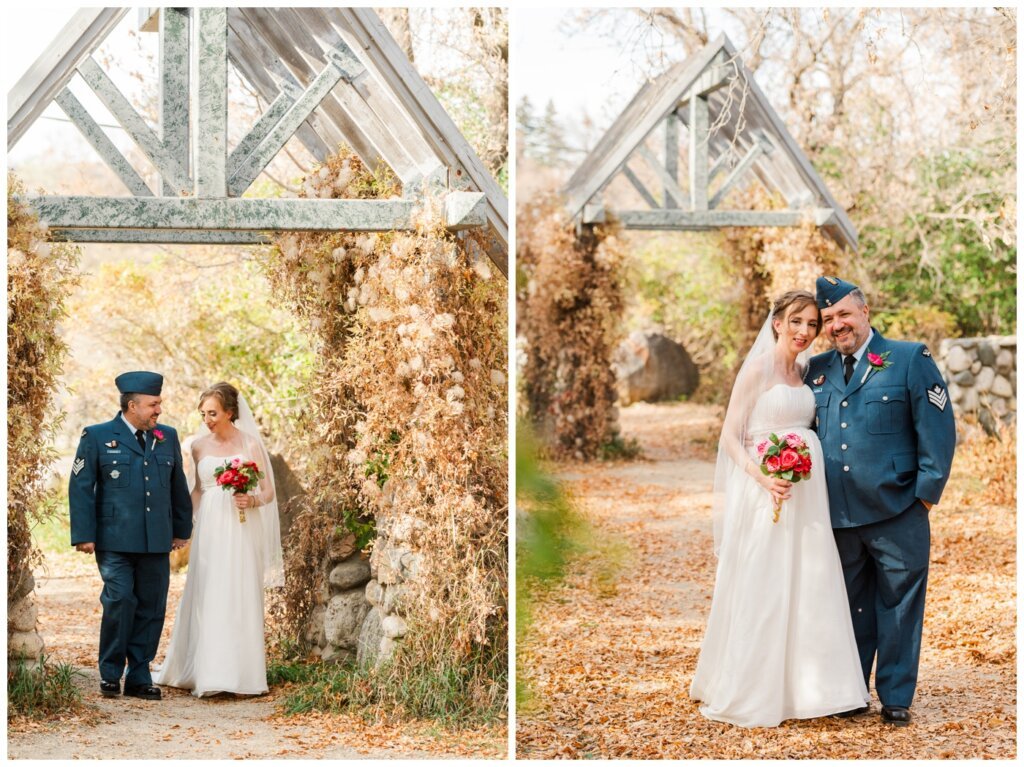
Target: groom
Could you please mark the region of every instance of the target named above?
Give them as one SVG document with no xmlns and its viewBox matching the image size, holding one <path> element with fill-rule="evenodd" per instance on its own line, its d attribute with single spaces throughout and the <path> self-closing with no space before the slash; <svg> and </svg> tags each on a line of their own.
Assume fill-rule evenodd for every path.
<svg viewBox="0 0 1024 767">
<path fill-rule="evenodd" d="M 930 548 L 929 510 L 939 501 L 949 475 L 956 439 L 954 418 L 944 380 L 925 344 L 886 340 L 869 325 L 869 311 L 863 294 L 854 284 L 832 277 L 819 277 L 816 296 L 825 335 L 836 348 L 811 359 L 806 378 L 816 398 L 815 427 L 823 447 L 832 525 L 843 568 L 854 628 L 866 684 L 876 657 L 875 687 L 882 705 L 882 721 L 898 726 L 907 726 L 917 678 Z M 867 707 L 846 713 L 864 713 Z"/>
<path fill-rule="evenodd" d="M 192 505 L 184 473 L 177 434 L 172 428 L 156 423 L 161 411 L 162 375 L 138 370 L 120 375 L 114 381 L 120 393 L 121 412 L 109 422 L 88 427 L 83 431 L 72 468 L 69 489 L 72 545 L 80 552 L 94 554 L 104 585 L 100 598 L 103 608 L 99 644 L 100 692 L 107 697 L 117 696 L 127 662 L 124 695 L 151 700 L 161 699 L 160 690 L 152 684 L 149 665 L 155 656 L 164 621 L 169 580 L 169 552 L 185 545 L 192 532 Z"/>
</svg>

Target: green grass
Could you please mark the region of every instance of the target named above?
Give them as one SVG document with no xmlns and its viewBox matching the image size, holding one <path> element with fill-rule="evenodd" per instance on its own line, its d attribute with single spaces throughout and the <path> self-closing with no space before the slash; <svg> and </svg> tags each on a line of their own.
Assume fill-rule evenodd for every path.
<svg viewBox="0 0 1024 767">
<path fill-rule="evenodd" d="M 81 692 L 75 683 L 76 678 L 84 677 L 84 673 L 67 663 L 50 664 L 45 654 L 38 665 L 30 666 L 20 659 L 8 671 L 8 718 L 19 715 L 34 719 L 48 718 L 58 714 L 74 712 L 82 705 Z"/>
<path fill-rule="evenodd" d="M 494 721 L 504 713 L 503 701 L 495 701 L 491 707 L 481 706 L 479 700 L 468 687 L 466 679 L 480 676 L 473 673 L 463 673 L 461 668 L 431 668 L 424 665 L 398 672 L 386 663 L 377 668 L 358 664 L 352 660 L 336 663 L 280 658 L 268 662 L 268 685 L 288 685 L 279 707 L 286 716 L 316 711 L 355 713 L 369 719 L 377 718 L 381 713 L 433 721 L 439 726 Z"/>
</svg>

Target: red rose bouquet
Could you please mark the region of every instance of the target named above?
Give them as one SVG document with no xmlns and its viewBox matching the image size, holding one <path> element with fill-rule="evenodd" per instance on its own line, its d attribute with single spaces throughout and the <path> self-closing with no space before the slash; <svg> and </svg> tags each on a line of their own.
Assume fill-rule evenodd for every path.
<svg viewBox="0 0 1024 767">
<path fill-rule="evenodd" d="M 804 440 L 794 433 L 790 433 L 781 438 L 772 432 L 769 438 L 758 445 L 757 451 L 761 459 L 760 470 L 764 475 L 795 482 L 809 478 L 812 464 L 808 447 Z M 776 503 L 774 510 L 773 522 L 778 522 L 781 505 Z"/>
<path fill-rule="evenodd" d="M 236 495 L 249 493 L 257 487 L 259 480 L 265 476 L 254 461 L 243 462 L 240 458 L 236 458 L 213 470 L 217 484 Z M 246 520 L 245 509 L 239 509 L 239 519 L 243 524 Z"/>
</svg>

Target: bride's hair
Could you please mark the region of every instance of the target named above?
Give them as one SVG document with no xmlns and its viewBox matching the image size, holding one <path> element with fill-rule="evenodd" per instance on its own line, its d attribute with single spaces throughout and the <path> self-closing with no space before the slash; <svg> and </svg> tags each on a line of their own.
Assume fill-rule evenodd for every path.
<svg viewBox="0 0 1024 767">
<path fill-rule="evenodd" d="M 801 311 L 808 306 L 814 306 L 817 310 L 817 304 L 814 295 L 807 291 L 801 290 L 793 290 L 783 294 L 774 300 L 772 310 L 772 321 L 776 319 L 783 321 L 791 311 Z M 774 339 L 778 341 L 778 334 L 773 323 L 771 328 Z M 818 309 L 818 331 L 820 334 L 821 324 L 821 316 L 820 309 Z"/>
<path fill-rule="evenodd" d="M 235 422 L 239 416 L 239 394 L 237 389 L 229 383 L 225 382 L 219 382 L 208 388 L 200 395 L 198 407 L 201 408 L 203 402 L 212 397 L 217 399 L 224 411 L 231 413 L 230 421 Z"/>
</svg>

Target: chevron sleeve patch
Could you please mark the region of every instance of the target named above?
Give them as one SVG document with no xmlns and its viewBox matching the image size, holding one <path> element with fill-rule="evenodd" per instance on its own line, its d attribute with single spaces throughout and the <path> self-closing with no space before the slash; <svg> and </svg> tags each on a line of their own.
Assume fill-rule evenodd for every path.
<svg viewBox="0 0 1024 767">
<path fill-rule="evenodd" d="M 948 395 L 944 388 L 939 384 L 935 384 L 927 390 L 927 395 L 929 402 L 939 410 L 943 411 L 948 401 Z"/>
</svg>

